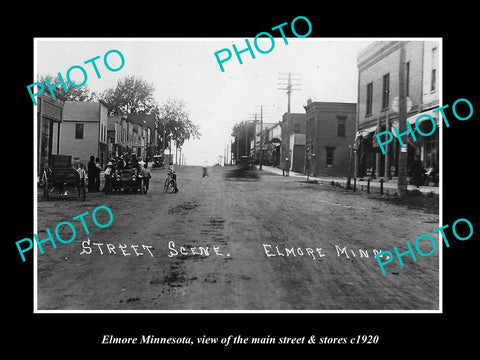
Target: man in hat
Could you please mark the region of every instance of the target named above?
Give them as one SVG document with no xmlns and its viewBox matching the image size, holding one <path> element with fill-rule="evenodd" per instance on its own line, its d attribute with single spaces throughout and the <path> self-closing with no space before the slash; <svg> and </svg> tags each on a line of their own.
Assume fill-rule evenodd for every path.
<svg viewBox="0 0 480 360">
<path fill-rule="evenodd" d="M 112 170 L 113 164 L 110 160 L 107 164 L 107 167 L 105 171 L 104 170 L 105 183 L 104 190 L 107 195 L 111 192 L 111 184 Z"/>
</svg>

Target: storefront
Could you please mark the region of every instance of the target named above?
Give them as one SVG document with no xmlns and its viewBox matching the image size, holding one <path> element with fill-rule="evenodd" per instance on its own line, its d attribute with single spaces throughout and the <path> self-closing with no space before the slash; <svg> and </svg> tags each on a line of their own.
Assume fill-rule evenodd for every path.
<svg viewBox="0 0 480 360">
<path fill-rule="evenodd" d="M 409 165 L 412 163 L 416 156 L 419 156 L 427 173 L 431 174 L 428 182 L 438 186 L 439 160 L 439 121 L 438 112 L 433 113 L 433 109 L 428 110 L 410 117 L 406 119 L 411 125 L 414 130 L 415 140 L 409 135 L 408 143 L 413 150 L 409 156 Z M 421 134 L 431 134 L 428 136 L 424 136 Z M 431 118 L 433 118 L 435 122 L 432 122 Z"/>
<path fill-rule="evenodd" d="M 398 116 L 391 123 L 386 121 L 379 124 L 367 127 L 362 129 L 357 132 L 354 144 L 356 171 L 356 177 L 367 177 L 376 178 L 383 177 L 387 179 L 397 178 L 398 174 L 398 161 L 401 148 L 400 144 L 392 127 L 398 128 Z M 425 170 L 432 175 L 433 181 L 428 181 L 425 183 L 433 183 L 438 186 L 439 154 L 439 146 L 438 113 L 433 113 L 431 109 L 408 117 L 407 121 L 411 126 L 414 131 L 414 137 L 410 134 L 401 137 L 402 142 L 407 145 L 407 174 L 411 175 L 411 167 L 417 156 L 419 156 Z M 394 137 L 394 141 L 388 144 L 385 155 L 381 152 L 375 135 L 382 132 L 387 128 L 387 124 Z M 430 117 L 435 120 L 435 125 L 431 122 Z M 421 135 L 432 133 L 429 137 Z M 414 125 L 419 118 L 417 125 Z"/>
<path fill-rule="evenodd" d="M 274 166 L 276 167 L 280 166 L 280 149 L 281 141 L 277 138 L 273 138 L 269 143 L 267 147 L 266 154 L 266 165 Z"/>
<path fill-rule="evenodd" d="M 46 164 L 53 165 L 50 163 L 51 155 L 59 153 L 59 145 L 60 127 L 63 120 L 63 113 L 64 101 L 58 99 L 54 99 L 47 95 L 38 95 L 37 116 L 37 174 L 44 168 Z M 57 134 L 56 139 L 57 139 L 54 143 L 54 134 Z"/>
<path fill-rule="evenodd" d="M 376 158 L 379 148 L 374 146 L 374 140 L 377 127 L 378 126 L 374 125 L 357 131 L 355 139 L 353 148 L 355 153 L 356 167 L 356 176 L 359 177 L 370 176 L 374 176 L 376 168 Z"/>
</svg>

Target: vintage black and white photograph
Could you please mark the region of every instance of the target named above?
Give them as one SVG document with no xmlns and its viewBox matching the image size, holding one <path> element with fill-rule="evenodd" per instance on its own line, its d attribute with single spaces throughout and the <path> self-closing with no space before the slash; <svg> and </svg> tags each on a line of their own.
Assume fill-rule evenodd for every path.
<svg viewBox="0 0 480 360">
<path fill-rule="evenodd" d="M 319 38 L 307 36 L 308 23 L 299 17 L 296 30 L 285 27 L 285 36 L 271 30 L 249 38 L 34 38 L 35 83 L 27 87 L 35 119 L 34 170 L 35 241 L 18 243 L 20 255 L 34 252 L 34 312 L 433 312 L 442 311 L 442 240 L 441 232 L 442 146 L 441 135 L 445 128 L 442 110 L 442 38 Z M 458 117 L 469 115 L 467 102 L 455 104 Z M 458 223 L 458 236 L 465 236 L 467 225 Z M 453 120 L 451 103 L 444 113 Z"/>
</svg>

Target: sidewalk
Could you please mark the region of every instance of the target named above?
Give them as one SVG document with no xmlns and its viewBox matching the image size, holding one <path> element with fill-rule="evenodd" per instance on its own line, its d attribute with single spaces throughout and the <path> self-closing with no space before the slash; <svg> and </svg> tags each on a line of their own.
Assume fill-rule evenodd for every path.
<svg viewBox="0 0 480 360">
<path fill-rule="evenodd" d="M 319 177 L 309 176 L 309 180 L 314 181 L 330 183 L 333 181 L 341 184 L 345 186 L 347 182 L 347 178 L 343 177 Z M 439 187 L 427 186 L 421 186 L 418 188 L 414 185 L 408 185 L 406 190 L 418 190 L 423 193 L 428 193 L 432 192 L 439 195 Z M 384 190 L 388 189 L 391 194 L 397 191 L 398 187 L 397 180 L 388 180 L 383 183 Z M 262 165 L 262 171 L 265 171 L 279 175 L 282 175 L 282 169 L 274 167 Z M 307 177 L 305 174 L 298 173 L 290 171 L 289 176 L 296 180 L 302 180 L 306 181 Z M 380 179 L 372 179 L 370 182 L 370 189 L 380 189 Z M 366 191 L 367 183 L 367 179 L 363 180 L 357 179 L 356 185 L 357 189 L 361 190 L 362 185 Z M 353 179 L 351 179 L 351 186 L 353 186 Z M 257 168 L 258 171 L 258 165 Z"/>
</svg>

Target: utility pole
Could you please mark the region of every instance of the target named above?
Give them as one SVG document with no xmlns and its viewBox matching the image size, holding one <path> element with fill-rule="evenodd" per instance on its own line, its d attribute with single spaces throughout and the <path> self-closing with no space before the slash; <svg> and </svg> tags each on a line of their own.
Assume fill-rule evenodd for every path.
<svg viewBox="0 0 480 360">
<path fill-rule="evenodd" d="M 287 113 L 289 113 L 290 115 L 291 105 L 291 95 L 292 91 L 301 89 L 293 87 L 298 86 L 302 85 L 299 83 L 292 83 L 292 81 L 301 81 L 300 77 L 299 79 L 300 74 L 296 73 L 297 74 L 293 74 L 289 72 L 290 73 L 278 73 L 281 75 L 287 75 L 288 77 L 289 78 L 282 77 L 284 78 L 279 78 L 280 83 L 277 85 L 282 86 L 282 88 L 278 88 L 278 90 L 283 90 L 287 92 L 288 102 Z M 294 78 L 292 78 L 292 75 L 294 75 Z"/>
<path fill-rule="evenodd" d="M 398 127 L 400 135 L 406 132 L 406 110 L 407 106 L 406 95 L 406 63 L 405 46 L 405 42 L 402 42 L 400 49 L 399 86 L 399 119 L 398 117 L 399 125 Z M 398 171 L 398 186 L 399 196 L 405 195 L 407 191 L 407 148 L 408 144 L 404 144 L 400 149 L 398 163 L 399 168 Z"/>
<path fill-rule="evenodd" d="M 239 136 L 237 133 L 236 138 L 236 161 L 238 162 L 240 158 L 239 153 Z"/>
<path fill-rule="evenodd" d="M 261 106 L 260 109 L 260 162 L 259 169 L 262 170 L 263 156 L 263 106 Z"/>
<path fill-rule="evenodd" d="M 260 148 L 259 163 L 259 169 L 262 170 L 263 158 L 263 110 L 263 105 L 260 105 L 260 140 L 259 144 Z M 250 114 L 250 116 L 254 115 L 255 129 L 256 131 L 257 117 L 258 113 L 253 113 L 255 114 Z M 255 147 L 256 145 L 256 140 L 255 142 Z"/>
<path fill-rule="evenodd" d="M 256 113 L 254 114 L 250 114 L 250 120 L 253 121 L 254 125 L 254 144 L 254 153 L 256 159 L 257 151 L 256 139 L 257 121 L 257 115 Z M 252 120 L 251 116 L 255 116 L 254 117 Z M 254 158 L 253 160 L 255 160 Z"/>
<path fill-rule="evenodd" d="M 249 122 L 245 121 L 245 156 L 248 156 L 248 144 L 247 146 L 248 142 L 248 123 Z"/>
<path fill-rule="evenodd" d="M 163 136 L 162 141 L 163 151 L 162 153 L 163 161 L 165 161 L 165 155 L 166 137 L 166 120 L 164 119 L 162 119 L 163 131 Z"/>
</svg>

